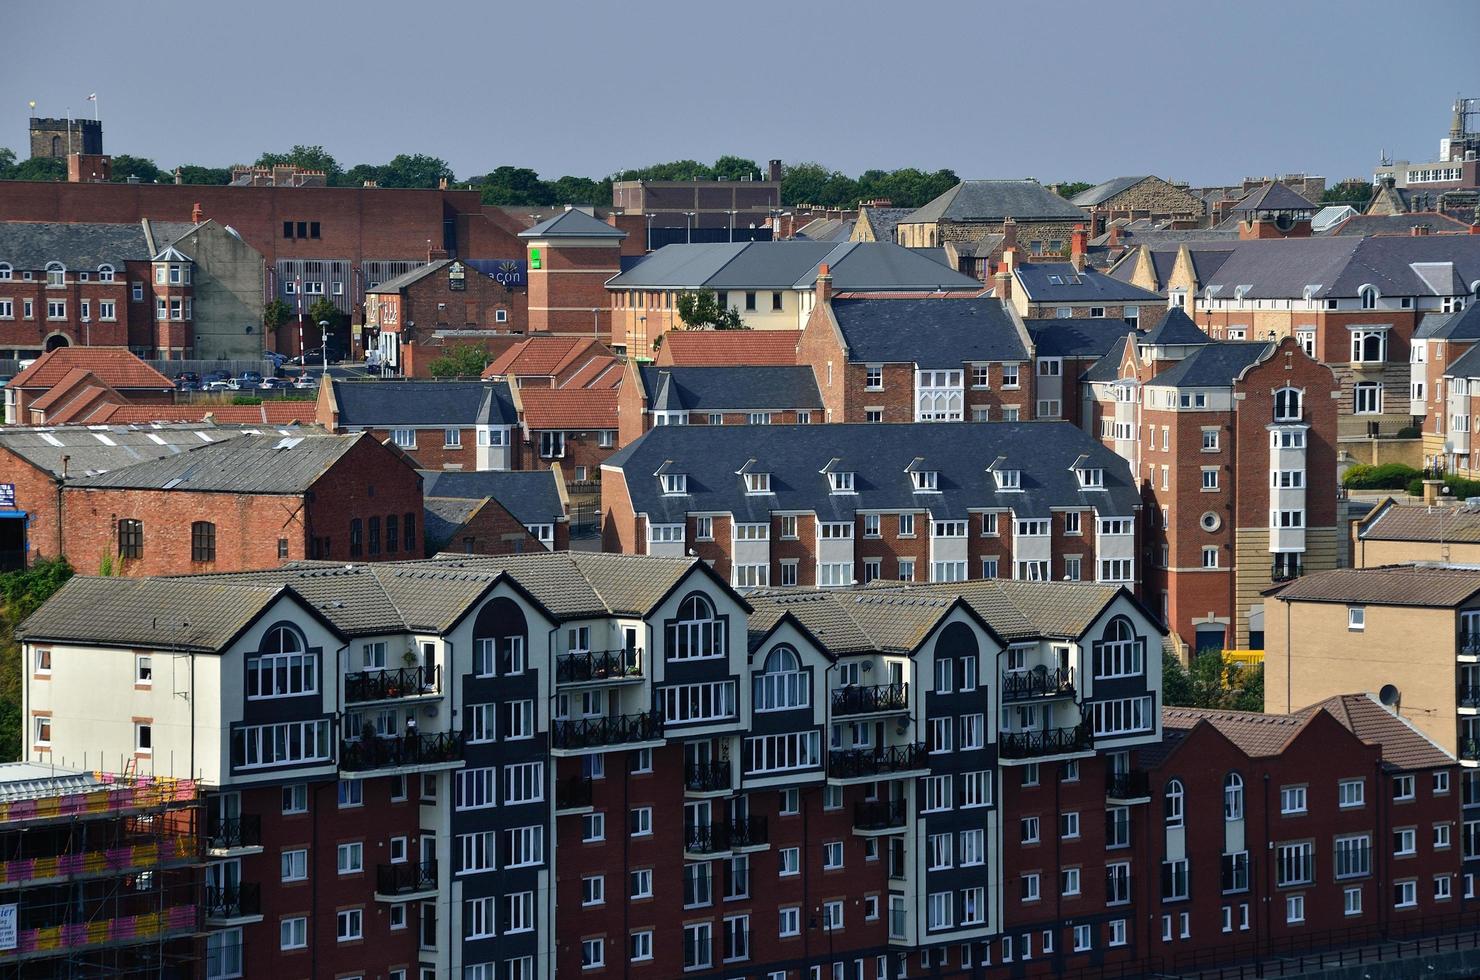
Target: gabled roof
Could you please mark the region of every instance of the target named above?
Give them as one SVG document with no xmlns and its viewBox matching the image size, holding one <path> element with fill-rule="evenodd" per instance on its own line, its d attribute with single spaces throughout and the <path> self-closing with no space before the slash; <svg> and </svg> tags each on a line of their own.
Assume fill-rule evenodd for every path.
<svg viewBox="0 0 1480 980">
<path fill-rule="evenodd" d="M 1146 382 L 1147 387 L 1157 386 L 1179 388 L 1229 387 L 1249 367 L 1265 358 L 1276 346 L 1271 342 L 1209 342 L 1195 350 L 1171 367 Z"/>
<path fill-rule="evenodd" d="M 859 211 L 859 222 L 866 220 L 877 241 L 893 242 L 895 238 L 895 228 L 900 221 L 912 213 L 913 209 L 905 208 L 860 206 Z"/>
<path fill-rule="evenodd" d="M 616 357 L 602 343 L 588 337 L 532 336 L 511 346 L 492 361 L 483 373 L 483 378 L 500 379 L 512 374 L 519 376 L 552 377 L 559 387 L 589 366 L 593 375 L 587 378 L 588 383 L 596 381 L 604 372 L 600 369 L 617 367 Z"/>
<path fill-rule="evenodd" d="M 645 365 L 639 368 L 639 378 L 652 411 L 746 411 L 821 410 L 823 406 L 815 378 L 809 366 L 738 366 L 660 367 Z"/>
<path fill-rule="evenodd" d="M 1159 304 L 1164 301 L 1160 295 L 1092 269 L 1079 270 L 1070 262 L 1045 262 L 1041 263 L 1021 263 L 1014 267 L 1015 278 L 1027 297 L 1034 302 L 1133 303 Z"/>
<path fill-rule="evenodd" d="M 1274 181 L 1252 191 L 1242 199 L 1231 210 L 1235 212 L 1270 211 L 1282 210 L 1313 211 L 1317 210 L 1317 206 L 1283 183 Z"/>
<path fill-rule="evenodd" d="M 168 245 L 151 258 L 150 262 L 177 263 L 188 263 L 194 260 L 180 251 L 173 245 Z"/>
<path fill-rule="evenodd" d="M 993 298 L 958 298 L 936 297 L 924 299 L 833 299 L 831 309 L 848 349 L 848 360 L 854 363 L 912 363 L 924 369 L 953 367 L 959 370 L 964 361 L 1026 361 L 1029 355 L 1004 303 Z"/>
<path fill-rule="evenodd" d="M 100 265 L 109 264 L 121 275 L 126 261 L 147 261 L 151 255 L 141 223 L 69 223 L 0 221 L 0 263 L 7 263 L 18 271 L 41 271 L 50 261 L 62 262 L 70 274 L 76 271 L 95 271 Z"/>
<path fill-rule="evenodd" d="M 1465 378 L 1473 378 L 1480 377 L 1480 344 L 1477 344 L 1449 363 L 1444 372 L 1444 377 Z"/>
<path fill-rule="evenodd" d="M 530 430 L 615 429 L 617 424 L 618 389 L 590 389 L 568 388 L 563 389 L 521 388 L 520 395 L 524 424 Z"/>
<path fill-rule="evenodd" d="M 1344 236 L 1411 235 L 1414 226 L 1427 225 L 1431 234 L 1466 234 L 1470 232 L 1470 225 L 1441 212 L 1416 212 L 1391 215 L 1376 215 L 1354 214 L 1330 229 L 1328 234 Z"/>
<path fill-rule="evenodd" d="M 571 208 L 556 216 L 545 220 L 519 233 L 518 237 L 529 239 L 572 238 L 602 238 L 623 239 L 627 237 L 627 233 L 592 216 L 579 209 Z"/>
<path fill-rule="evenodd" d="M 1119 319 L 1097 318 L 1076 318 L 1072 319 L 1029 319 L 1024 321 L 1039 357 L 1079 358 L 1102 357 L 1132 332 L 1132 328 Z"/>
<path fill-rule="evenodd" d="M 72 485 L 85 488 L 128 488 L 196 492 L 259 494 L 300 494 L 307 490 L 360 440 L 373 438 L 367 434 L 332 435 L 303 433 L 292 435 L 244 435 L 217 443 L 204 444 L 183 452 L 72 480 Z"/>
<path fill-rule="evenodd" d="M 1306 575 L 1267 593 L 1282 601 L 1298 601 L 1447 608 L 1460 606 L 1480 592 L 1480 567 L 1426 564 L 1414 564 L 1328 570 Z"/>
<path fill-rule="evenodd" d="M 1082 374 L 1080 380 L 1085 382 L 1096 383 L 1114 382 L 1119 379 L 1121 365 L 1125 355 L 1125 348 L 1129 335 L 1129 331 L 1119 338 L 1111 345 L 1108 351 Z"/>
<path fill-rule="evenodd" d="M 1085 212 L 1057 194 L 1032 180 L 968 180 L 962 182 L 904 218 L 900 219 L 900 224 L 985 222 L 998 223 L 1009 217 L 1019 220 L 1073 220 L 1087 218 Z"/>
<path fill-rule="evenodd" d="M 101 347 L 69 346 L 48 351 L 10 381 L 6 387 L 19 389 L 50 388 L 62 380 L 70 372 L 78 369 L 87 370 L 114 389 L 130 389 L 173 390 L 173 382 L 124 347 Z"/>
<path fill-rule="evenodd" d="M 1384 706 L 1371 693 L 1355 693 L 1334 696 L 1295 712 L 1298 717 L 1306 718 L 1323 709 L 1365 743 L 1381 747 L 1384 766 L 1398 770 L 1416 770 L 1452 766 L 1456 759 L 1421 732 L 1408 720 Z"/>
<path fill-rule="evenodd" d="M 451 259 L 444 259 L 428 263 L 391 278 L 365 290 L 365 294 L 397 294 L 403 289 L 433 274 L 451 264 Z"/>
<path fill-rule="evenodd" d="M 387 428 L 402 426 L 444 426 L 477 424 L 511 425 L 518 421 L 506 382 L 487 380 L 369 380 L 361 381 L 333 379 L 333 391 L 342 427 Z"/>
<path fill-rule="evenodd" d="M 1471 303 L 1458 312 L 1446 313 L 1428 313 L 1423 316 L 1418 329 L 1415 333 L 1415 339 L 1459 340 L 1463 341 L 1480 339 L 1480 303 Z"/>
<path fill-rule="evenodd" d="M 1430 506 L 1402 503 L 1389 499 L 1361 522 L 1358 535 L 1362 540 L 1467 543 L 1480 543 L 1480 511 L 1463 506 Z"/>
<path fill-rule="evenodd" d="M 140 462 L 181 453 L 210 442 L 235 438 L 243 434 L 243 430 L 200 425 L 136 427 L 115 426 L 36 428 L 0 427 L 0 448 L 55 477 L 60 477 L 65 469 L 70 479 L 124 467 Z"/>
<path fill-rule="evenodd" d="M 1070 203 L 1079 207 L 1091 207 L 1100 204 L 1149 179 L 1149 175 L 1112 178 L 1078 194 L 1070 199 Z"/>
<path fill-rule="evenodd" d="M 82 424 L 130 425 L 160 423 L 175 423 L 255 425 L 283 426 L 313 424 L 316 418 L 316 402 L 305 399 L 264 399 L 260 405 L 238 405 L 217 403 L 143 404 L 101 405 L 85 417 L 66 420 Z"/>
<path fill-rule="evenodd" d="M 761 330 L 737 331 L 670 330 L 663 335 L 663 349 L 658 360 L 678 366 L 741 365 L 794 365 L 796 361 L 796 348 L 801 331 L 783 331 Z"/>
<path fill-rule="evenodd" d="M 518 471 L 468 471 L 422 470 L 425 496 L 449 499 L 476 500 L 493 498 L 522 524 L 551 524 L 566 520 L 555 471 L 547 469 Z"/>
<path fill-rule="evenodd" d="M 1144 346 L 1176 346 L 1203 345 L 1212 343 L 1212 338 L 1202 331 L 1180 307 L 1171 307 L 1166 310 L 1153 327 L 1138 339 L 1138 344 Z"/>
<path fill-rule="evenodd" d="M 1293 715 L 1268 714 L 1257 712 L 1181 707 L 1163 707 L 1162 712 L 1163 731 L 1188 734 L 1202 722 L 1208 723 L 1248 756 L 1254 758 L 1278 755 L 1305 726 L 1307 719 Z"/>
<path fill-rule="evenodd" d="M 609 288 L 708 289 L 723 291 L 751 289 L 808 290 L 814 288 L 820 264 L 828 263 L 835 292 L 847 290 L 888 291 L 950 290 L 980 292 L 985 288 L 979 281 L 956 271 L 927 256 L 888 242 L 816 242 L 799 240 L 671 245 L 658 249 L 606 282 Z"/>
</svg>

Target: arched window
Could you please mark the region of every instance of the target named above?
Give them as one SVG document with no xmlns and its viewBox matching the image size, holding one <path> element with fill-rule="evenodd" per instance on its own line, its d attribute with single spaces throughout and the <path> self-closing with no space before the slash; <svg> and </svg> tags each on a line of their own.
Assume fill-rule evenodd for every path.
<svg viewBox="0 0 1480 980">
<path fill-rule="evenodd" d="M 258 655 L 246 658 L 246 694 L 249 699 L 259 699 L 318 693 L 319 659 L 317 654 L 308 652 L 304 638 L 295 628 L 287 625 L 277 625 L 264 632 Z"/>
<path fill-rule="evenodd" d="M 0 281 L 11 281 L 13 277 L 13 267 L 8 263 L 0 263 Z"/>
<path fill-rule="evenodd" d="M 1166 784 L 1164 800 L 1165 825 L 1169 828 L 1183 827 L 1184 823 L 1184 788 L 1182 782 L 1178 779 L 1172 779 Z"/>
<path fill-rule="evenodd" d="M 807 675 L 800 670 L 800 660 L 794 649 L 785 645 L 777 645 L 768 655 L 763 665 L 763 671 L 754 681 L 756 711 L 770 711 L 806 707 L 810 702 Z"/>
<path fill-rule="evenodd" d="M 1244 783 L 1241 776 L 1235 772 L 1231 772 L 1224 779 L 1224 810 L 1225 820 L 1231 821 L 1244 819 Z"/>
<path fill-rule="evenodd" d="M 725 656 L 725 637 L 724 624 L 716 615 L 713 605 L 707 597 L 699 593 L 694 593 L 684 599 L 679 606 L 676 620 L 670 620 L 667 627 L 668 659 L 682 660 Z"/>
<path fill-rule="evenodd" d="M 1102 638 L 1093 644 L 1093 661 L 1094 675 L 1097 679 L 1138 676 L 1144 672 L 1144 643 L 1137 635 L 1131 622 L 1123 616 L 1117 616 L 1108 623 L 1102 634 Z"/>
<path fill-rule="evenodd" d="M 1376 308 L 1377 302 L 1377 292 L 1375 288 L 1370 286 L 1363 286 L 1359 291 L 1360 307 L 1364 310 L 1371 310 Z"/>
<path fill-rule="evenodd" d="M 1386 330 L 1355 330 L 1351 332 L 1352 361 L 1367 363 L 1381 362 L 1386 360 Z"/>
<path fill-rule="evenodd" d="M 306 644 L 301 634 L 290 626 L 277 626 L 268 630 L 264 635 L 260 652 L 268 654 L 300 653 L 306 650 Z"/>
<path fill-rule="evenodd" d="M 110 283 L 114 281 L 115 275 L 115 271 L 114 267 L 108 264 L 99 265 L 98 272 L 98 278 L 99 282 Z"/>
<path fill-rule="evenodd" d="M 46 286 L 51 287 L 61 286 L 65 285 L 65 278 L 66 268 L 61 262 L 49 262 L 46 266 Z"/>
<path fill-rule="evenodd" d="M 1302 419 L 1302 408 L 1303 394 L 1300 390 L 1286 387 L 1275 392 L 1274 403 L 1274 417 L 1276 421 L 1296 421 Z"/>
</svg>

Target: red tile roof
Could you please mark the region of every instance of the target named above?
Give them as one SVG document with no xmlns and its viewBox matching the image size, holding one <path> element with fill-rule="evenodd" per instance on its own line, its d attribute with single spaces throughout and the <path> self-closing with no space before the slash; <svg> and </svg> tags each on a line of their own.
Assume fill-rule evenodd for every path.
<svg viewBox="0 0 1480 980">
<path fill-rule="evenodd" d="M 565 429 L 615 429 L 617 425 L 617 390 L 580 388 L 554 389 L 519 389 L 525 424 L 530 429 L 542 430 Z"/>
<path fill-rule="evenodd" d="M 777 331 L 761 330 L 727 331 L 671 330 L 663 335 L 664 355 L 659 359 L 663 364 L 676 366 L 795 365 L 800 331 Z"/>
<path fill-rule="evenodd" d="M 1183 707 L 1165 707 L 1162 711 L 1163 731 L 1189 731 L 1205 720 L 1250 757 L 1277 755 L 1305 725 L 1307 719 L 1302 717 L 1254 712 Z"/>
<path fill-rule="evenodd" d="M 29 403 L 28 409 L 46 412 L 64 401 L 74 398 L 79 390 L 89 387 L 100 387 L 112 390 L 109 386 L 89 370 L 78 367 L 70 370 L 58 381 Z"/>
<path fill-rule="evenodd" d="M 118 347 L 64 347 L 45 353 L 10 382 L 11 387 L 32 389 L 53 387 L 74 369 L 83 369 L 91 372 L 114 389 L 132 388 L 171 389 L 174 383 L 126 349 Z"/>
<path fill-rule="evenodd" d="M 1336 695 L 1295 713 L 1305 719 L 1323 708 L 1366 743 L 1381 745 L 1384 763 L 1398 769 L 1407 770 L 1440 767 L 1454 764 L 1455 760 L 1408 721 L 1387 708 L 1369 693 Z"/>
<path fill-rule="evenodd" d="M 585 386 L 585 382 L 576 383 L 574 379 L 583 375 L 589 380 L 602 372 L 592 366 L 607 367 L 617 363 L 610 350 L 599 342 L 589 338 L 555 337 L 531 337 L 503 351 L 484 371 L 483 378 L 501 378 L 511 374 L 522 377 L 551 377 L 559 387 L 571 384 L 577 387 Z"/>
</svg>

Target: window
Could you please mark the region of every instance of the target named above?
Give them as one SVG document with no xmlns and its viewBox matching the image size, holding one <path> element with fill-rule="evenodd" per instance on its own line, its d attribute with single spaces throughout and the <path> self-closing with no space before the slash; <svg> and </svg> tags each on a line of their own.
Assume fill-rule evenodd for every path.
<svg viewBox="0 0 1480 980">
<path fill-rule="evenodd" d="M 1340 809 L 1359 807 L 1364 805 L 1365 780 L 1361 779 L 1343 779 L 1338 782 L 1338 801 Z"/>
<path fill-rule="evenodd" d="M 565 454 L 565 431 L 541 431 L 539 441 L 541 458 L 563 458 Z"/>
<path fill-rule="evenodd" d="M 191 549 L 193 562 L 205 562 L 214 561 L 216 557 L 216 526 L 213 522 L 197 521 L 191 524 Z"/>
<path fill-rule="evenodd" d="M 629 816 L 629 829 L 631 837 L 644 837 L 651 836 L 653 831 L 653 808 L 649 806 L 631 808 Z"/>
<path fill-rule="evenodd" d="M 1060 836 L 1064 839 L 1077 839 L 1080 835 L 1080 827 L 1079 812 L 1071 812 L 1060 813 Z"/>
<path fill-rule="evenodd" d="M 653 930 L 641 930 L 629 934 L 629 957 L 632 962 L 650 961 L 653 957 Z"/>
<path fill-rule="evenodd" d="M 1020 818 L 1020 844 L 1031 844 L 1038 843 L 1040 839 L 1040 818 L 1036 816 Z"/>
<path fill-rule="evenodd" d="M 1353 385 L 1353 414 L 1380 414 L 1383 410 L 1383 393 L 1381 384 L 1373 382 L 1363 382 Z"/>
<path fill-rule="evenodd" d="M 1307 787 L 1303 785 L 1297 786 L 1283 786 L 1280 791 L 1281 815 L 1292 815 L 1303 814 L 1307 812 Z"/>
<path fill-rule="evenodd" d="M 754 696 L 755 710 L 761 712 L 806 707 L 809 703 L 810 688 L 807 675 L 801 671 L 799 657 L 790 646 L 778 645 L 768 655 L 764 663 L 762 673 L 754 679 Z"/>
<path fill-rule="evenodd" d="M 582 841 L 587 843 L 605 840 L 605 813 L 598 812 L 589 814 L 583 815 L 583 824 Z"/>
<path fill-rule="evenodd" d="M 688 597 L 680 604 L 677 618 L 666 625 L 667 657 L 674 660 L 683 660 L 724 657 L 726 648 L 726 622 L 717 618 L 712 604 L 703 595 L 695 594 Z"/>
<path fill-rule="evenodd" d="M 1402 774 L 1393 777 L 1393 801 L 1398 802 L 1409 801 L 1415 799 L 1415 777 L 1411 774 Z"/>
<path fill-rule="evenodd" d="M 307 947 L 307 917 L 292 917 L 280 920 L 280 950 L 289 950 L 302 949 Z"/>
<path fill-rule="evenodd" d="M 1229 773 L 1224 779 L 1224 817 L 1226 821 L 1242 820 L 1244 815 L 1244 785 L 1242 777 L 1237 773 Z"/>
<path fill-rule="evenodd" d="M 50 716 L 36 716 L 34 720 L 34 741 L 37 745 L 46 746 L 50 745 L 52 740 L 52 720 Z"/>
<path fill-rule="evenodd" d="M 1341 879 L 1369 876 L 1371 871 L 1370 860 L 1371 849 L 1369 836 L 1364 834 L 1336 838 L 1334 842 L 1335 854 L 1335 878 Z"/>
<path fill-rule="evenodd" d="M 328 718 L 311 721 L 251 726 L 235 729 L 232 733 L 232 765 L 240 769 L 246 769 L 297 763 L 328 761 L 331 757 Z"/>
<path fill-rule="evenodd" d="M 1394 908 L 1414 908 L 1417 904 L 1417 883 L 1413 880 L 1395 882 L 1394 889 Z"/>
<path fill-rule="evenodd" d="M 1396 828 L 1392 833 L 1393 841 L 1393 856 L 1398 857 L 1404 857 L 1416 855 L 1416 828 Z"/>
<path fill-rule="evenodd" d="M 1182 782 L 1177 779 L 1171 779 L 1166 785 L 1164 792 L 1164 815 L 1166 827 L 1182 827 L 1184 823 L 1184 812 L 1185 792 Z"/>
<path fill-rule="evenodd" d="M 605 904 L 604 876 L 596 875 L 582 877 L 582 905 L 587 907 Z"/>
<path fill-rule="evenodd" d="M 873 390 L 879 390 L 883 388 L 883 372 L 882 365 L 867 365 L 865 369 L 865 388 Z"/>
<path fill-rule="evenodd" d="M 283 815 L 305 814 L 308 810 L 308 802 L 307 785 L 302 783 L 289 784 L 282 787 L 282 806 L 281 811 Z"/>
<path fill-rule="evenodd" d="M 1363 631 L 1365 628 L 1365 607 L 1361 606 L 1348 606 L 1348 627 L 1349 631 Z"/>
<path fill-rule="evenodd" d="M 359 873 L 363 871 L 363 842 L 354 842 L 337 845 L 337 870 L 340 875 Z"/>
<path fill-rule="evenodd" d="M 1302 409 L 1303 393 L 1299 390 L 1287 387 L 1275 391 L 1274 408 L 1274 421 L 1296 421 L 1302 419 Z"/>
<path fill-rule="evenodd" d="M 685 924 L 683 936 L 683 965 L 685 970 L 707 968 L 712 965 L 712 922 Z"/>
<path fill-rule="evenodd" d="M 1433 896 L 1436 901 L 1446 901 L 1452 898 L 1452 879 L 1450 875 L 1446 874 L 1440 874 L 1433 877 Z"/>
<path fill-rule="evenodd" d="M 118 553 L 120 558 L 131 559 L 143 558 L 143 522 L 136 519 L 120 519 L 117 526 L 118 540 Z"/>
<path fill-rule="evenodd" d="M 843 868 L 844 860 L 843 845 L 842 841 L 829 841 L 823 843 L 823 870 L 834 870 Z"/>
<path fill-rule="evenodd" d="M 1278 887 L 1286 887 L 1294 885 L 1310 884 L 1313 880 L 1314 867 L 1313 862 L 1313 844 L 1309 842 L 1291 844 L 1282 844 L 1277 847 L 1276 879 Z"/>
<path fill-rule="evenodd" d="M 1201 548 L 1202 554 L 1202 568 L 1207 569 L 1215 569 L 1219 568 L 1220 558 L 1220 550 L 1218 546 L 1205 546 Z"/>
</svg>

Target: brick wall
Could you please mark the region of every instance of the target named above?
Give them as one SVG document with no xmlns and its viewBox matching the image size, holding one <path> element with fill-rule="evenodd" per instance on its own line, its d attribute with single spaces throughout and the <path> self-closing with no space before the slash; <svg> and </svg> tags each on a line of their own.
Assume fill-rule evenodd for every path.
<svg viewBox="0 0 1480 980">
<path fill-rule="evenodd" d="M 318 556 L 330 560 L 389 560 L 421 556 L 424 552 L 424 518 L 422 500 L 422 481 L 413 464 L 404 454 L 375 440 L 362 438 L 311 486 L 308 504 L 307 535 L 327 540 Z M 365 521 L 367 538 L 370 519 L 380 518 L 382 522 L 382 549 L 379 554 L 372 553 L 367 543 L 358 555 L 351 555 L 350 540 L 351 522 L 357 518 Z M 391 516 L 398 518 L 400 540 L 393 551 L 389 546 L 385 519 Z M 411 546 L 407 547 L 405 527 L 409 514 L 415 520 Z"/>
<path fill-rule="evenodd" d="M 537 553 L 546 550 L 546 546 L 537 539 L 504 507 L 497 500 L 489 499 L 467 522 L 458 529 L 443 547 L 450 552 L 488 555 Z M 554 525 L 553 551 L 569 550 L 569 523 L 559 522 Z"/>
</svg>

